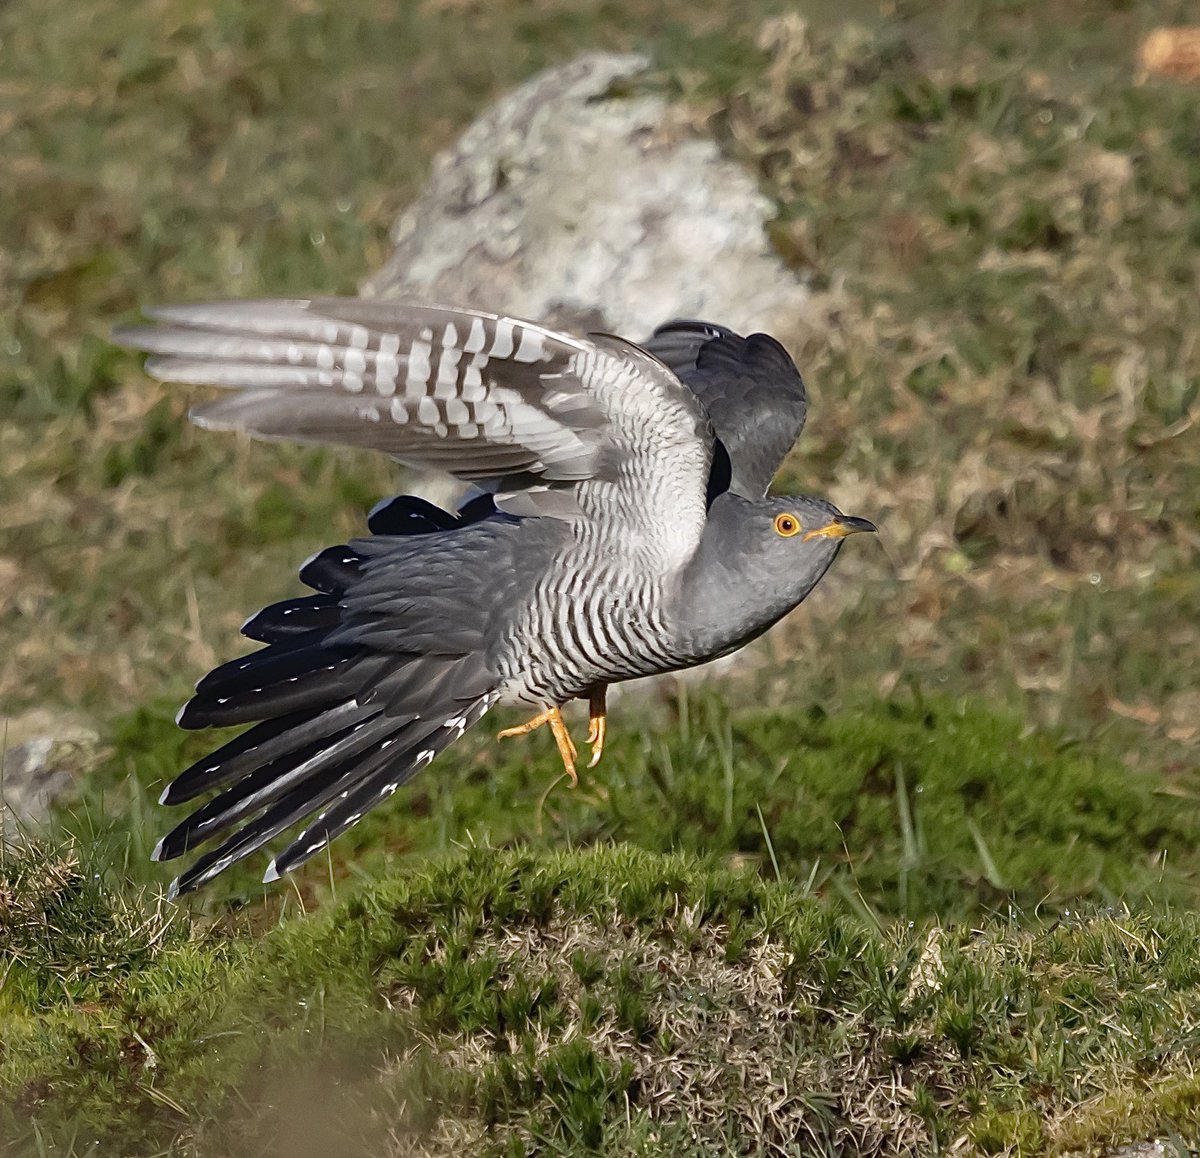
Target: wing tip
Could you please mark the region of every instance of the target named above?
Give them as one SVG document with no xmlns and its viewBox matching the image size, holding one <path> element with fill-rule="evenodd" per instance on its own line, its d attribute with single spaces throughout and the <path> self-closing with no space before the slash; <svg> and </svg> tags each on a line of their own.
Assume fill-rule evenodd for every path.
<svg viewBox="0 0 1200 1158">
<path fill-rule="evenodd" d="M 241 429 L 237 424 L 228 420 L 223 420 L 218 416 L 210 415 L 210 406 L 198 406 L 188 409 L 188 419 L 191 424 L 202 430 L 218 432 L 224 432 Z"/>
<path fill-rule="evenodd" d="M 145 317 L 157 322 L 164 322 L 191 327 L 206 328 L 213 324 L 225 324 L 232 318 L 239 318 L 252 311 L 282 313 L 298 310 L 308 311 L 313 304 L 314 298 L 252 298 L 240 299 L 212 300 L 144 307 L 142 311 Z"/>
</svg>

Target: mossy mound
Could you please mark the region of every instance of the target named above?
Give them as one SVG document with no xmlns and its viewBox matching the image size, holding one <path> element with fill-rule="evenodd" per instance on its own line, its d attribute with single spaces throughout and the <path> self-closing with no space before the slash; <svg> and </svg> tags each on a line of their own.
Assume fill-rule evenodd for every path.
<svg viewBox="0 0 1200 1158">
<path fill-rule="evenodd" d="M 881 932 L 787 885 L 622 846 L 570 852 L 473 851 L 405 871 L 311 917 L 294 918 L 260 936 L 190 928 L 177 912 L 144 908 L 106 892 L 86 869 L 58 858 L 8 863 L 7 906 L 24 896 L 23 944 L 10 963 L 1 1080 L 7 1153 L 204 1154 L 316 1153 L 371 1154 L 756 1154 L 801 1141 L 809 1153 L 914 1154 L 965 1139 L 982 1152 L 1047 1153 L 1171 1129 L 1200 1134 L 1200 1092 L 1190 1064 L 1200 1030 L 1200 920 L 1190 915 L 1148 917 L 1100 913 L 1032 930 L 1008 922 Z M 95 930 L 87 964 L 75 958 L 82 928 Z"/>
</svg>

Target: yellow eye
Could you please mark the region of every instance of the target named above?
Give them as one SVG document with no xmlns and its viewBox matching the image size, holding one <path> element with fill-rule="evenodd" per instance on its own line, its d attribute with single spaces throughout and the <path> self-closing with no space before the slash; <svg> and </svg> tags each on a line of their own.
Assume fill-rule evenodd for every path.
<svg viewBox="0 0 1200 1158">
<path fill-rule="evenodd" d="M 785 513 L 777 515 L 774 521 L 774 527 L 777 533 L 783 537 L 791 537 L 797 534 L 801 528 L 799 520 L 793 515 Z"/>
</svg>

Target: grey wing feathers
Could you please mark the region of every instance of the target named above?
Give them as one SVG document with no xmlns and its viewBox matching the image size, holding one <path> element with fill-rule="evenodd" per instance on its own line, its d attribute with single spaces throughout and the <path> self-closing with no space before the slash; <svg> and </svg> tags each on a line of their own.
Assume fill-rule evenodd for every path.
<svg viewBox="0 0 1200 1158">
<path fill-rule="evenodd" d="M 572 360 L 589 345 L 532 324 L 490 314 L 415 303 L 322 299 L 231 302 L 170 307 L 149 312 L 158 325 L 119 330 L 117 340 L 151 353 L 146 370 L 160 380 L 213 385 L 230 389 L 228 396 L 195 408 L 192 420 L 207 428 L 244 430 L 259 437 L 360 446 L 380 450 L 410 464 L 444 469 L 465 479 L 496 478 L 526 471 L 553 482 L 592 477 L 600 461 L 605 412 L 571 369 Z"/>
<path fill-rule="evenodd" d="M 590 520 L 624 549 L 632 540 L 662 543 L 656 564 L 668 568 L 684 560 L 699 539 L 705 516 L 704 496 L 713 446 L 712 427 L 697 397 L 659 360 L 630 343 L 599 335 L 584 340 L 510 317 L 418 302 L 332 298 L 185 305 L 151 312 L 157 324 L 118 331 L 117 340 L 150 353 L 147 370 L 162 380 L 221 386 L 230 393 L 192 411 L 199 426 L 246 431 L 259 437 L 340 444 L 380 450 L 409 465 L 438 469 L 493 488 L 498 506 L 514 514 Z"/>
<path fill-rule="evenodd" d="M 743 337 L 724 327 L 700 321 L 675 321 L 658 328 L 642 346 L 668 366 L 697 395 L 730 459 L 732 477 L 729 489 L 747 499 L 764 496 L 780 465 L 804 428 L 807 405 L 805 386 L 793 360 L 779 343 L 763 333 Z"/>
<path fill-rule="evenodd" d="M 267 874 L 270 880 L 308 859 L 395 790 L 482 717 L 497 700 L 496 677 L 482 650 L 490 616 L 481 593 L 494 586 L 493 569 L 512 571 L 497 561 L 497 540 L 514 525 L 500 516 L 470 526 L 433 551 L 416 536 L 396 535 L 328 548 L 304 565 L 301 578 L 320 593 L 269 607 L 247 624 L 248 634 L 267 643 L 265 648 L 219 666 L 202 679 L 178 720 L 186 729 L 254 722 L 254 726 L 185 770 L 163 793 L 163 803 L 179 804 L 215 790 L 216 794 L 160 840 L 153 859 L 170 860 L 212 843 L 176 881 L 171 895 L 192 890 L 307 818 L 309 827 L 293 839 Z M 306 627 L 297 632 L 290 620 L 307 603 Z"/>
</svg>

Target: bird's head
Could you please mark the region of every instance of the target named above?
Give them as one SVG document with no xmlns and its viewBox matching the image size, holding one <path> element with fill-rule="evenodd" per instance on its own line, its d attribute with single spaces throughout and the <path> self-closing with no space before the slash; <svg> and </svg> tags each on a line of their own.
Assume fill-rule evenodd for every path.
<svg viewBox="0 0 1200 1158">
<path fill-rule="evenodd" d="M 729 640 L 752 638 L 802 601 L 823 577 L 847 536 L 877 529 L 868 520 L 844 514 L 828 501 L 814 496 L 771 496 L 753 501 L 725 492 L 710 507 L 706 541 L 696 560 L 695 578 L 708 592 L 702 603 L 712 600 L 715 616 L 725 618 Z"/>
<path fill-rule="evenodd" d="M 807 594 L 829 567 L 847 536 L 862 532 L 874 532 L 878 529 L 869 520 L 844 514 L 826 499 L 810 496 L 771 496 L 758 502 L 748 504 L 742 515 L 753 523 L 751 538 L 757 548 L 753 553 L 774 588 L 781 593 L 787 591 L 788 602 L 797 602 Z"/>
<path fill-rule="evenodd" d="M 859 532 L 877 532 L 877 527 L 866 519 L 845 515 L 827 500 L 812 496 L 771 496 L 758 502 L 746 504 L 756 524 L 755 533 L 762 538 L 765 548 L 776 558 L 790 560 L 794 565 L 798 559 L 826 557 L 830 551 L 835 551 L 843 538 Z"/>
</svg>

